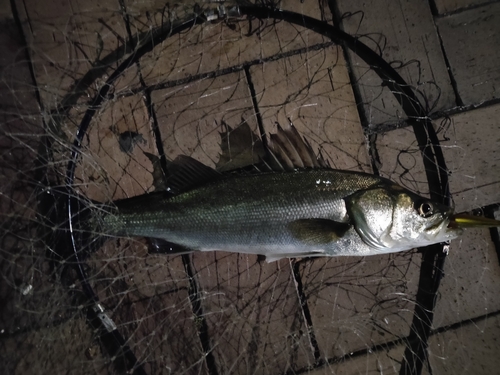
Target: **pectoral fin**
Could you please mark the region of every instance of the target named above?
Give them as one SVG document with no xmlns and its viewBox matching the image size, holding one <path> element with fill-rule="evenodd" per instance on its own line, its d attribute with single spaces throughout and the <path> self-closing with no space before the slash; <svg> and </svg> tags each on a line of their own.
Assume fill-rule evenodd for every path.
<svg viewBox="0 0 500 375">
<path fill-rule="evenodd" d="M 314 245 L 319 245 L 326 244 L 337 241 L 344 236 L 351 226 L 350 224 L 326 219 L 299 219 L 288 224 L 288 227 L 294 237 L 307 244 Z"/>
</svg>

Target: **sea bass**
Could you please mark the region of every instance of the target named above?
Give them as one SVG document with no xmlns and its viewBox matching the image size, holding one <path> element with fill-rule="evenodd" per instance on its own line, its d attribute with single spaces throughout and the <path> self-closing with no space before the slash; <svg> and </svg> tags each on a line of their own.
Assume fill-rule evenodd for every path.
<svg viewBox="0 0 500 375">
<path fill-rule="evenodd" d="M 179 156 L 171 165 L 172 177 L 169 181 L 169 191 L 153 193 L 117 201 L 94 212 L 89 220 L 90 230 L 101 235 L 123 237 L 138 236 L 161 240 L 168 253 L 215 250 L 265 255 L 267 262 L 286 257 L 306 257 L 351 255 L 363 256 L 396 252 L 455 239 L 462 233 L 462 227 L 479 225 L 488 226 L 500 225 L 498 221 L 455 215 L 452 208 L 417 195 L 387 179 L 364 173 L 329 169 L 322 157 L 317 157 L 292 125 L 287 131 L 279 128 L 277 134 L 271 136 L 267 149 L 268 155 L 267 172 L 222 174 L 187 156 Z"/>
</svg>

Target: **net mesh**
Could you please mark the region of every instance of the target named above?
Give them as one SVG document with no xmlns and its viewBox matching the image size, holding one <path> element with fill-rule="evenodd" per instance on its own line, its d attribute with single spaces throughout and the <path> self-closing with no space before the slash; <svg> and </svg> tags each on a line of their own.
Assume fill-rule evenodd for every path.
<svg viewBox="0 0 500 375">
<path fill-rule="evenodd" d="M 7 22 L 4 43 L 9 48 L 2 59 L 0 159 L 2 230 L 0 237 L 1 297 L 0 329 L 2 362 L 7 374 L 52 373 L 105 374 L 117 371 L 153 374 L 209 373 L 267 374 L 336 371 L 347 363 L 351 374 L 399 372 L 415 320 L 423 319 L 414 312 L 424 276 L 432 285 L 434 269 L 422 271 L 423 256 L 418 250 L 365 258 L 298 259 L 266 263 L 256 256 L 233 253 L 212 252 L 170 257 L 151 252 L 145 239 L 111 238 L 90 253 L 87 247 L 77 247 L 86 280 L 104 311 L 98 326 L 89 322 L 92 305 L 70 248 L 61 249 L 54 240 L 56 220 L 48 220 L 42 212 L 57 216 L 58 206 L 41 209 L 43 198 L 65 186 L 72 152 L 78 152 L 71 193 L 93 205 L 164 189 L 164 163 L 185 154 L 222 171 L 254 163 L 262 154 L 262 137 L 289 121 L 334 168 L 379 173 L 418 193 L 429 195 L 425 166 L 406 111 L 373 68 L 352 51 L 309 28 L 274 18 L 247 17 L 226 4 L 223 11 L 214 4 L 173 4 L 153 2 L 65 2 L 56 13 L 41 2 L 13 3 L 17 22 Z M 439 293 L 453 296 L 442 303 L 446 308 L 435 313 L 438 328 L 494 308 L 488 284 L 498 276 L 486 271 L 492 259 L 490 243 L 479 230 L 457 244 L 458 248 L 478 247 L 483 255 L 469 260 L 485 274 L 471 286 L 467 276 L 453 273 L 454 258 L 447 284 Z M 436 107 L 440 89 L 435 82 L 411 82 L 429 113 Z M 330 23 L 333 17 L 327 7 L 304 7 L 299 11 Z M 478 295 L 476 307 L 459 305 L 465 285 Z M 116 352 L 112 350 L 108 331 L 119 332 L 123 340 Z M 438 128 L 439 139 L 446 142 L 454 124 Z M 396 66 L 414 78 L 417 62 Z M 89 124 L 78 148 L 73 141 L 82 124 Z M 374 49 L 384 49 L 384 42 L 365 36 Z M 452 164 L 453 172 L 460 177 L 461 163 Z M 127 353 L 137 361 L 132 366 Z M 449 146 L 462 151 L 461 144 Z"/>
</svg>

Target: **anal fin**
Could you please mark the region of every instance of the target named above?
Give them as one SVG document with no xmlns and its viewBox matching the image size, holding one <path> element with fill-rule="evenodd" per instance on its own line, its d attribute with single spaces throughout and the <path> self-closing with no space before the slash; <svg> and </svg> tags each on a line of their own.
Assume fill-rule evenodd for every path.
<svg viewBox="0 0 500 375">
<path fill-rule="evenodd" d="M 316 257 L 325 256 L 325 252 L 321 251 L 307 251 L 309 252 L 285 253 L 281 253 L 271 254 L 265 255 L 265 260 L 268 264 L 269 263 L 280 260 L 284 258 L 309 258 Z"/>
<path fill-rule="evenodd" d="M 148 248 L 149 252 L 155 254 L 178 255 L 188 254 L 195 251 L 186 247 L 161 239 L 153 238 L 147 238 L 149 244 Z"/>
</svg>

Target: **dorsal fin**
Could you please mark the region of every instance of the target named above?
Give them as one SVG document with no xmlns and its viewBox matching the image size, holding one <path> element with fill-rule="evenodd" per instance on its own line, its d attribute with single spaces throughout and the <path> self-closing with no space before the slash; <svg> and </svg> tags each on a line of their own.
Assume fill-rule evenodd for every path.
<svg viewBox="0 0 500 375">
<path fill-rule="evenodd" d="M 267 151 L 268 157 L 267 164 L 275 171 L 289 171 L 302 168 L 328 168 L 329 164 L 324 159 L 321 152 L 316 156 L 310 144 L 300 136 L 300 134 L 290 121 L 288 129 L 283 129 L 278 123 L 277 133 L 271 134 L 267 146 Z"/>
<path fill-rule="evenodd" d="M 287 152 L 282 146 L 278 134 L 271 134 L 269 138 L 268 145 L 270 151 L 270 159 L 271 163 L 276 165 L 279 170 L 288 171 L 292 171 L 297 168 Z"/>
<path fill-rule="evenodd" d="M 208 182 L 220 178 L 222 174 L 187 155 L 179 155 L 168 165 L 168 169 L 170 176 L 167 180 L 167 190 L 175 194 L 181 193 Z"/>
<path fill-rule="evenodd" d="M 243 120 L 236 128 L 233 128 L 223 121 L 220 121 L 224 131 L 220 132 L 221 140 L 221 151 L 218 162 L 216 164 L 215 169 L 220 172 L 225 172 L 230 171 L 258 163 L 261 158 L 265 156 L 265 151 L 261 140 L 250 127 L 247 122 Z"/>
<path fill-rule="evenodd" d="M 308 160 L 304 160 L 300 153 L 300 148 L 298 149 L 292 141 L 294 136 L 289 137 L 286 131 L 277 123 L 277 128 L 278 130 L 276 134 L 270 135 L 272 140 L 280 145 L 282 150 L 285 152 L 294 168 L 303 168 L 307 166 Z"/>
<path fill-rule="evenodd" d="M 302 138 L 293 124 L 290 122 L 287 130 L 282 130 L 286 135 L 290 142 L 297 151 L 298 154 L 302 160 L 304 167 L 312 168 L 316 166 L 315 161 L 317 159 L 312 149 L 306 141 Z"/>
</svg>

